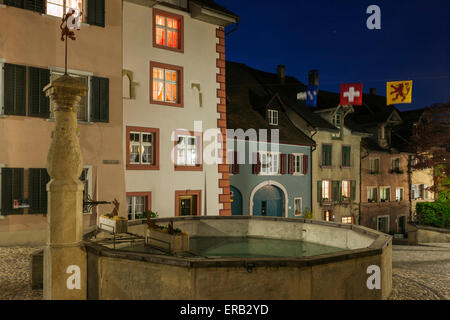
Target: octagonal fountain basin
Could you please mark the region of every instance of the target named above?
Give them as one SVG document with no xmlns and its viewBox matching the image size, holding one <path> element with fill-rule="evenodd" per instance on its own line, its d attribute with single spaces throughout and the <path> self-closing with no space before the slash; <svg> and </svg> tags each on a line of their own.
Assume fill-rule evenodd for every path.
<svg viewBox="0 0 450 320">
<path fill-rule="evenodd" d="M 146 224 L 134 223 L 129 225 L 129 234 L 114 236 L 104 233 L 89 234 L 85 239 L 88 257 L 88 299 L 166 299 L 189 300 L 202 299 L 229 300 L 244 299 L 248 300 L 323 299 L 386 299 L 390 294 L 392 286 L 392 238 L 387 235 L 361 226 L 347 225 L 295 218 L 252 217 L 248 216 L 216 217 L 208 216 L 155 219 L 156 224 L 163 226 L 173 221 L 174 227 L 190 235 L 189 251 L 172 253 L 162 248 L 145 245 Z"/>
</svg>

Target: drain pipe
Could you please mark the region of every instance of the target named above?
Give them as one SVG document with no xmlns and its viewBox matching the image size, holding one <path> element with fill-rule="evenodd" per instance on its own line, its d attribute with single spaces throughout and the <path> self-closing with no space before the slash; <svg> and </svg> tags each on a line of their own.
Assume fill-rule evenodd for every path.
<svg viewBox="0 0 450 320">
<path fill-rule="evenodd" d="M 313 187 L 314 189 L 313 182 L 313 152 L 316 151 L 316 145 L 315 145 L 311 147 L 311 162 L 310 181 L 311 188 L 310 195 L 310 199 L 311 211 L 313 215 L 312 218 L 312 220 L 314 220 L 313 203 Z M 318 130 L 314 130 L 316 131 L 312 134 L 310 138 L 315 142 L 313 138 L 318 132 Z"/>
<path fill-rule="evenodd" d="M 226 36 L 238 30 L 239 26 L 239 19 L 235 24 L 235 28 L 226 33 L 225 36 Z"/>
</svg>

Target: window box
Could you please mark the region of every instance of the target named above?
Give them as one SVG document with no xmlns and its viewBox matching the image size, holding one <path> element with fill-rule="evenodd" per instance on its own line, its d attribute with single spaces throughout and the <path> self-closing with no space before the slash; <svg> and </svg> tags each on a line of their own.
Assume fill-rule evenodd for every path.
<svg viewBox="0 0 450 320">
<path fill-rule="evenodd" d="M 370 174 L 373 175 L 381 175 L 381 172 L 377 171 L 371 171 Z"/>
<path fill-rule="evenodd" d="M 110 215 L 103 215 L 99 217 L 99 226 L 98 224 L 99 229 L 110 232 L 116 234 L 123 233 L 127 233 L 128 221 L 126 218 L 122 217 L 117 217 L 119 216 L 114 217 Z"/>
<path fill-rule="evenodd" d="M 172 253 L 189 251 L 189 235 L 183 232 L 175 230 L 174 234 L 170 234 L 168 228 L 162 228 L 155 226 L 157 227 L 149 227 L 147 230 L 145 240 L 146 245 L 157 247 L 162 249 L 167 250 Z"/>
<path fill-rule="evenodd" d="M 404 172 L 403 170 L 397 169 L 391 169 L 389 172 L 392 174 L 403 174 Z"/>
</svg>

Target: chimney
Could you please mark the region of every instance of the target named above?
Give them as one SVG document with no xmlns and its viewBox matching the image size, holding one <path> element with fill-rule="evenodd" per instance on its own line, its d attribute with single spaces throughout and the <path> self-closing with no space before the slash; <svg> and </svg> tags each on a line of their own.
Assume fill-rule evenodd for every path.
<svg viewBox="0 0 450 320">
<path fill-rule="evenodd" d="M 318 70 L 316 69 L 312 69 L 314 70 L 310 70 L 308 74 L 308 83 L 309 85 L 318 86 L 319 84 L 319 77 Z"/>
<path fill-rule="evenodd" d="M 286 69 L 285 65 L 278 65 L 277 67 L 277 71 L 278 77 L 281 83 L 284 84 L 285 82 L 285 77 Z"/>
<path fill-rule="evenodd" d="M 370 94 L 371 95 L 376 95 L 376 88 L 370 88 L 370 92 L 369 90 Z"/>
</svg>

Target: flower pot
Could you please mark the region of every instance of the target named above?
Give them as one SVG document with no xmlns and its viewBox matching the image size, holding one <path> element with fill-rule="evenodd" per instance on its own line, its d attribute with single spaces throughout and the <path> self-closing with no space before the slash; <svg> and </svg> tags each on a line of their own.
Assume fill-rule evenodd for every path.
<svg viewBox="0 0 450 320">
<path fill-rule="evenodd" d="M 110 218 L 106 216 L 100 216 L 99 221 L 99 226 L 98 224 L 99 229 L 107 231 L 116 234 L 122 233 L 126 233 L 127 232 L 128 224 L 128 220 L 126 219 L 118 219 Z"/>
<path fill-rule="evenodd" d="M 157 230 L 158 229 L 147 229 L 145 242 L 148 245 L 154 246 L 172 252 L 180 252 L 189 251 L 189 235 L 184 233 L 171 235 L 169 233 Z"/>
</svg>

